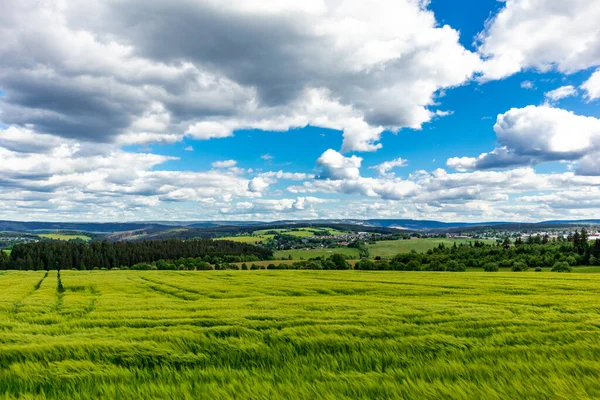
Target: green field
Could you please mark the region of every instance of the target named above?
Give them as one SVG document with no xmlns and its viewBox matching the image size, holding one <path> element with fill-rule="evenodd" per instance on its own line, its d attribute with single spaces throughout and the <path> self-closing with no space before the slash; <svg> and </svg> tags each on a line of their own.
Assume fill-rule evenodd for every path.
<svg viewBox="0 0 600 400">
<path fill-rule="evenodd" d="M 299 260 L 303 259 L 307 260 L 311 258 L 319 257 L 323 256 L 328 257 L 332 255 L 337 253 L 346 255 L 352 258 L 359 258 L 359 252 L 356 248 L 340 247 L 338 248 L 308 249 L 300 249 L 286 250 L 276 251 L 274 255 L 276 259 L 288 258 L 290 254 L 294 260 Z"/>
<path fill-rule="evenodd" d="M 271 238 L 273 238 L 273 235 L 262 235 L 258 236 L 238 236 L 222 237 L 215 240 L 227 240 L 244 243 L 256 244 L 260 242 L 263 242 Z"/>
<path fill-rule="evenodd" d="M 390 258 L 396 255 L 396 254 L 409 252 L 413 250 L 417 252 L 422 253 L 439 246 L 440 243 L 444 243 L 447 246 L 451 246 L 455 243 L 458 245 L 475 241 L 475 239 L 455 239 L 433 238 L 423 238 L 421 239 L 383 241 L 379 241 L 368 246 L 371 258 L 372 257 L 378 256 L 386 258 Z M 480 239 L 478 240 L 489 244 L 493 244 L 497 241 L 488 239 Z"/>
<path fill-rule="evenodd" d="M 80 239 L 86 241 L 88 241 L 92 239 L 88 236 L 81 234 L 74 234 L 52 233 L 47 233 L 45 234 L 38 234 L 37 236 L 44 238 L 55 240 L 66 241 Z"/>
<path fill-rule="evenodd" d="M 344 232 L 330 228 L 321 229 L 311 228 L 298 228 L 299 230 L 294 231 L 287 229 L 275 229 L 259 230 L 255 231 L 250 235 L 231 236 L 218 238 L 217 240 L 228 240 L 245 243 L 256 244 L 260 242 L 264 242 L 269 239 L 271 239 L 275 236 L 272 234 L 267 234 L 267 232 L 276 232 L 299 237 L 307 237 L 314 236 L 314 230 L 327 230 L 332 235 L 338 235 Z"/>
<path fill-rule="evenodd" d="M 545 399 L 552 398 L 579 399 L 600 397 L 600 309 L 597 304 L 600 276 L 592 274 L 520 273 L 408 273 L 341 271 L 140 272 L 130 271 L 62 271 L 62 289 L 54 272 L 4 272 L 0 273 L 0 392 L 3 398 L 56 399 L 244 399 L 357 399 L 401 398 L 406 399 Z"/>
<path fill-rule="evenodd" d="M 454 239 L 432 238 L 427 238 L 423 239 L 379 241 L 374 244 L 369 244 L 368 247 L 371 259 L 376 257 L 391 258 L 397 254 L 409 252 L 413 250 L 421 253 L 437 247 L 441 242 L 450 247 L 455 243 L 459 244 L 464 243 L 474 242 L 474 239 Z M 274 253 L 276 259 L 286 258 L 291 254 L 294 260 L 314 258 L 314 257 L 329 256 L 335 253 L 347 255 L 353 258 L 359 258 L 359 253 L 358 249 L 352 248 L 341 247 L 333 249 L 299 249 L 278 251 Z M 495 240 L 479 240 L 492 245 Z"/>
<path fill-rule="evenodd" d="M 253 232 L 256 235 L 264 235 L 268 232 L 277 231 L 275 232 L 282 233 L 288 235 L 300 237 L 307 237 L 314 236 L 314 231 L 328 231 L 329 235 L 339 235 L 345 232 L 332 228 L 296 228 L 299 230 L 281 229 L 274 229 L 260 230 Z"/>
<path fill-rule="evenodd" d="M 9 256 L 11 254 L 12 250 L 0 250 L 8 254 Z"/>
</svg>

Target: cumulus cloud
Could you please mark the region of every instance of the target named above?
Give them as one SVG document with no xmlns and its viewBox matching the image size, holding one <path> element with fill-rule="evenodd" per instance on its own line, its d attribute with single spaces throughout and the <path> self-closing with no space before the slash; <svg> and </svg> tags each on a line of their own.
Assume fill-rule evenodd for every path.
<svg viewBox="0 0 600 400">
<path fill-rule="evenodd" d="M 521 81 L 520 87 L 524 89 L 531 90 L 535 88 L 535 87 L 532 81 L 527 80 L 522 82 Z"/>
<path fill-rule="evenodd" d="M 362 162 L 362 158 L 356 156 L 346 157 L 340 153 L 332 149 L 329 149 L 321 155 L 317 161 L 318 165 L 323 168 L 321 176 L 322 178 L 331 179 L 336 179 L 357 178 L 361 175 L 359 170 Z"/>
<path fill-rule="evenodd" d="M 378 175 L 382 176 L 387 174 L 391 170 L 397 167 L 403 167 L 407 166 L 408 160 L 401 158 L 396 158 L 395 160 L 387 161 L 377 165 L 369 167 L 371 169 L 375 169 Z"/>
<path fill-rule="evenodd" d="M 5 93 L 0 102 L 3 123 L 20 127 L 28 125 L 37 132 L 101 142 L 118 142 L 125 144 L 170 143 L 188 135 L 197 139 L 225 138 L 242 128 L 285 130 L 310 124 L 344 131 L 343 151 L 373 151 L 380 147 L 378 141 L 383 130 L 416 129 L 442 113 L 436 110 L 436 92 L 466 83 L 480 68 L 481 58 L 460 45 L 458 31 L 437 22 L 424 0 L 380 0 L 367 4 L 354 0 L 336 1 L 276 2 L 234 1 L 225 3 L 208 0 L 195 1 L 129 0 L 116 2 L 70 0 L 35 3 L 7 0 L 0 18 L 0 59 L 0 86 Z M 144 9 L 144 18 L 140 20 L 139 11 Z"/>
<path fill-rule="evenodd" d="M 322 204 L 330 202 L 330 200 L 309 196 L 304 197 L 298 197 L 295 199 L 286 198 L 280 199 L 261 199 L 250 202 L 240 202 L 235 204 L 231 207 L 222 209 L 221 212 L 224 214 L 236 214 L 255 215 L 268 214 L 277 216 L 286 213 L 311 210 L 314 205 Z"/>
<path fill-rule="evenodd" d="M 564 1 L 560 0 L 506 0 L 504 8 L 486 24 L 486 28 L 479 36 L 479 53 L 487 59 L 483 68 L 483 80 L 501 79 L 523 70 L 531 68 L 544 72 L 556 68 L 559 72 L 570 73 L 600 65 L 600 8 L 595 1 L 587 0 Z"/>
<path fill-rule="evenodd" d="M 564 98 L 575 96 L 578 94 L 577 89 L 571 85 L 566 85 L 568 86 L 563 86 L 553 90 L 546 92 L 544 95 L 547 100 L 554 102 L 558 101 Z"/>
<path fill-rule="evenodd" d="M 224 160 L 222 161 L 217 161 L 212 163 L 211 165 L 213 168 L 220 169 L 232 168 L 236 166 L 238 161 L 234 160 Z"/>
<path fill-rule="evenodd" d="M 589 101 L 594 100 L 600 98 L 600 68 L 592 74 L 588 80 L 581 85 L 581 89 L 585 91 L 585 96 Z"/>
<path fill-rule="evenodd" d="M 518 109 L 514 108 L 505 113 L 498 116 L 494 129 L 500 147 L 476 157 L 455 157 L 448 160 L 447 165 L 460 171 L 475 169 L 497 168 L 533 164 L 546 161 L 557 161 L 561 160 L 574 161 L 579 160 L 585 157 L 585 166 L 579 169 L 579 173 L 591 173 L 595 164 L 591 159 L 600 151 L 600 119 L 578 115 L 573 112 L 545 105 L 546 106 L 530 106 Z"/>
</svg>

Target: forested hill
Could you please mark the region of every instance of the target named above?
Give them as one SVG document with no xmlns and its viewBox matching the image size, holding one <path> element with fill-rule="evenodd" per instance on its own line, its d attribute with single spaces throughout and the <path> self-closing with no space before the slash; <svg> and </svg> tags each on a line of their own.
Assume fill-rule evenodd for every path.
<svg viewBox="0 0 600 400">
<path fill-rule="evenodd" d="M 5 256 L 0 256 L 0 269 L 52 269 L 56 268 L 67 269 L 91 269 L 95 267 L 116 268 L 124 266 L 130 267 L 136 264 L 154 262 L 160 260 L 176 260 L 182 258 L 201 258 L 209 263 L 220 262 L 254 261 L 271 259 L 273 255 L 270 250 L 249 244 L 230 241 L 216 241 L 205 239 L 184 241 L 171 239 L 163 240 L 136 242 L 94 242 L 90 244 L 74 242 L 44 242 L 21 244 L 15 245 L 9 258 Z"/>
</svg>

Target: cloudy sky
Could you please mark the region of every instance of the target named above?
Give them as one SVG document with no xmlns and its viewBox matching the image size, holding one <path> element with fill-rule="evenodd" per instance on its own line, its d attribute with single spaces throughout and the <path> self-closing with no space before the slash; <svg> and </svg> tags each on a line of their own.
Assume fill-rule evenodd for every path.
<svg viewBox="0 0 600 400">
<path fill-rule="evenodd" d="M 0 17 L 0 219 L 61 221 L 206 220 L 263 220 L 329 218 L 411 218 L 450 221 L 524 221 L 600 217 L 600 3 L 596 0 L 302 0 L 4 0 Z"/>
</svg>

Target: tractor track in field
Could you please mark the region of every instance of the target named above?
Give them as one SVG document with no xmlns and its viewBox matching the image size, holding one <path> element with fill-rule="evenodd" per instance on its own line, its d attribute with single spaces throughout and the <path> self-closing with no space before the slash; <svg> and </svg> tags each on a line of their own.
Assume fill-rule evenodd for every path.
<svg viewBox="0 0 600 400">
<path fill-rule="evenodd" d="M 13 302 L 9 311 L 9 314 L 15 316 L 20 313 L 21 310 L 24 305 L 24 301 L 40 289 L 44 281 L 48 276 L 48 271 L 46 271 L 43 277 L 36 283 L 31 291 L 30 291 L 22 298 Z"/>
<path fill-rule="evenodd" d="M 201 293 L 179 287 L 175 285 L 158 282 L 145 277 L 140 277 L 140 279 L 145 286 L 153 291 L 170 297 L 174 297 L 183 300 L 188 301 L 192 301 L 199 300 L 203 296 Z"/>
</svg>

